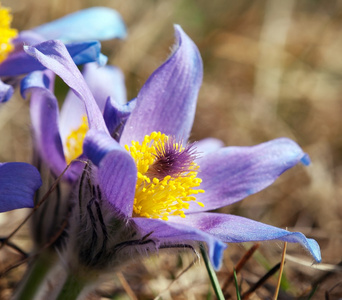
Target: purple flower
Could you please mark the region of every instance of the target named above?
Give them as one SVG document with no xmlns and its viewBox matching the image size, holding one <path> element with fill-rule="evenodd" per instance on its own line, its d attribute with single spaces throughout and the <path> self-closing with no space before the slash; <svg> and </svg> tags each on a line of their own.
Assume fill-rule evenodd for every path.
<svg viewBox="0 0 342 300">
<path fill-rule="evenodd" d="M 115 10 L 103 7 L 95 7 L 79 11 L 64 17 L 29 30 L 20 32 L 18 36 L 12 41 L 14 48 L 10 53 L 6 59 L 2 61 L 0 55 L 0 78 L 4 82 L 0 81 L 0 102 L 6 102 L 13 94 L 14 77 L 22 74 L 29 73 L 36 70 L 42 70 L 45 68 L 40 63 L 24 52 L 23 45 L 35 45 L 44 41 L 52 39 L 58 39 L 64 42 L 71 56 L 76 64 L 82 64 L 95 61 L 102 65 L 106 64 L 107 58 L 100 53 L 101 47 L 100 43 L 95 40 L 106 40 L 114 38 L 124 38 L 126 35 L 126 28 L 120 16 Z"/>
<path fill-rule="evenodd" d="M 10 211 L 10 210 L 22 208 L 33 207 L 34 203 L 33 198 L 35 192 L 41 185 L 41 180 L 40 175 L 36 168 L 29 164 L 20 162 L 10 162 L 6 163 L 0 163 L 0 212 Z"/>
<path fill-rule="evenodd" d="M 37 58 L 40 63 L 60 76 L 74 91 L 77 96 L 84 102 L 90 128 L 83 143 L 84 154 L 94 164 L 85 168 L 80 181 L 78 196 L 78 226 L 74 235 L 79 237 L 75 244 L 81 261 L 87 265 L 96 266 L 113 265 L 108 260 L 118 263 L 127 259 L 127 249 L 155 252 L 163 248 L 193 247 L 194 241 L 203 241 L 207 244 L 210 258 L 215 268 L 219 269 L 225 243 L 234 242 L 277 240 L 300 243 L 310 252 L 316 261 L 321 261 L 319 245 L 299 232 L 291 232 L 238 216 L 207 212 L 236 202 L 269 186 L 279 175 L 299 162 L 309 163 L 308 157 L 296 143 L 286 138 L 280 138 L 252 147 L 223 147 L 215 140 L 205 140 L 193 145 L 187 143 L 194 117 L 198 92 L 202 81 L 202 62 L 198 49 L 180 27 L 175 26 L 177 41 L 172 54 L 150 77 L 139 92 L 132 110 L 117 141 L 112 138 L 96 102 L 62 44 L 56 42 L 48 47 L 26 47 L 26 52 Z M 83 229 L 93 228 L 93 235 Z"/>
</svg>

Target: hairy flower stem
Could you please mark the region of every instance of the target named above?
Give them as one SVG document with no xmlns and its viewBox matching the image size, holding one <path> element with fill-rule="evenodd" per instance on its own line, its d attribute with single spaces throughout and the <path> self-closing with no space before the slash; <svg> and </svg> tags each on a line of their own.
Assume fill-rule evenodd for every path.
<svg viewBox="0 0 342 300">
<path fill-rule="evenodd" d="M 53 256 L 46 254 L 42 254 L 44 255 L 39 256 L 36 260 L 32 262 L 22 281 L 14 295 L 14 300 L 30 300 L 35 299 L 35 297 L 39 292 L 41 287 L 48 274 L 52 269 L 55 265 L 56 261 Z"/>
<path fill-rule="evenodd" d="M 64 284 L 64 285 L 59 294 L 56 298 L 56 300 L 66 300 L 64 299 L 72 300 L 77 299 L 89 282 L 79 277 L 77 277 L 73 274 L 69 274 Z"/>
</svg>

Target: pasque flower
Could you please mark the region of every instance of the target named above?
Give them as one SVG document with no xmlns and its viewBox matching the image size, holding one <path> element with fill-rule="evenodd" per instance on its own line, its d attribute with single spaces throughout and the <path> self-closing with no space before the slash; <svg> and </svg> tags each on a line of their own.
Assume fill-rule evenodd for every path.
<svg viewBox="0 0 342 300">
<path fill-rule="evenodd" d="M 83 143 L 84 156 L 90 160 L 81 177 L 75 201 L 75 216 L 70 234 L 76 241 L 69 243 L 73 246 L 72 255 L 78 254 L 78 261 L 94 268 L 112 267 L 130 258 L 126 251 L 155 252 L 162 248 L 193 247 L 195 241 L 204 241 L 208 247 L 209 256 L 215 268 L 219 268 L 225 243 L 253 241 L 278 240 L 302 244 L 312 255 L 317 262 L 321 259 L 319 245 L 299 232 L 291 232 L 235 215 L 215 213 L 210 211 L 236 202 L 263 189 L 275 181 L 280 174 L 300 162 L 308 164 L 309 158 L 296 143 L 286 138 L 279 138 L 253 147 L 223 147 L 209 139 L 193 144 L 188 143 L 195 112 L 197 97 L 202 80 L 202 62 L 198 49 L 180 27 L 175 26 L 177 41 L 170 57 L 150 77 L 140 91 L 135 101 L 135 106 L 127 119 L 122 132 L 114 132 L 116 140 L 109 133 L 101 112 L 83 78 L 69 56 L 63 44 L 57 41 L 31 47 L 25 47 L 25 51 L 63 79 L 83 102 L 87 116 L 89 128 Z"/>
<path fill-rule="evenodd" d="M 29 73 L 36 70 L 43 70 L 43 66 L 23 51 L 23 45 L 34 45 L 50 39 L 58 39 L 64 42 L 71 56 L 76 64 L 83 64 L 89 62 L 97 62 L 102 65 L 106 63 L 106 57 L 100 53 L 101 45 L 97 40 L 106 40 L 116 38 L 124 38 L 126 34 L 125 26 L 120 16 L 115 10 L 103 7 L 95 7 L 79 11 L 64 17 L 29 30 L 23 31 L 17 35 L 17 31 L 10 28 L 11 16 L 8 10 L 0 6 L 0 34 L 1 32 L 0 65 L 0 102 L 5 102 L 13 95 L 13 86 L 16 82 L 15 77 L 19 75 Z"/>
<path fill-rule="evenodd" d="M 27 163 L 19 162 L 10 162 L 6 163 L 0 163 L 0 212 L 10 211 L 10 210 L 28 207 L 33 207 L 33 198 L 36 191 L 41 185 L 41 180 L 40 175 L 37 169 L 33 166 Z"/>
</svg>

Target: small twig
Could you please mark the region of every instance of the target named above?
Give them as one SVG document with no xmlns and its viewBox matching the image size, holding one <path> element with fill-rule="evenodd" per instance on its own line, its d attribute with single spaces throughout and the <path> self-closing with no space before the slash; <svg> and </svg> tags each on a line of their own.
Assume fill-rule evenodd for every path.
<svg viewBox="0 0 342 300">
<path fill-rule="evenodd" d="M 282 258 L 280 267 L 279 271 L 279 275 L 277 284 L 275 293 L 273 299 L 273 300 L 277 300 L 280 288 L 281 281 L 282 277 L 283 270 L 285 262 L 286 250 L 287 246 L 287 242 L 285 242 L 282 254 Z"/>
<path fill-rule="evenodd" d="M 328 300 L 330 299 L 330 295 L 329 297 L 330 294 L 334 289 L 342 284 L 342 282 L 339 282 L 336 284 L 328 290 L 325 291 L 325 298 Z"/>
<path fill-rule="evenodd" d="M 318 288 L 319 285 L 321 284 L 333 275 L 337 274 L 335 273 L 341 271 L 340 268 L 342 265 L 342 261 L 335 265 L 337 271 L 334 272 L 334 270 L 329 271 L 317 278 L 312 285 L 310 294 L 309 295 L 308 299 L 312 299 L 311 298 L 314 294 Z"/>
<path fill-rule="evenodd" d="M 188 248 L 190 249 L 194 252 L 195 256 L 195 257 L 191 263 L 183 270 L 182 270 L 180 274 L 178 274 L 168 286 L 169 287 L 165 288 L 162 292 L 160 292 L 158 296 L 154 298 L 155 300 L 159 299 L 159 295 L 160 295 L 169 290 L 174 282 L 175 282 L 192 267 L 200 258 L 199 254 L 193 246 L 185 244 L 183 245 L 179 245 L 175 244 L 177 245 L 163 245 L 159 247 L 159 249 L 163 249 L 180 248 Z"/>
<path fill-rule="evenodd" d="M 329 292 L 327 291 L 325 291 L 325 300 L 330 300 Z"/>
<path fill-rule="evenodd" d="M 272 276 L 279 270 L 281 263 L 278 263 L 261 278 L 258 282 L 242 295 L 242 300 L 245 300 L 249 298 L 251 294 L 261 286 Z"/>
<path fill-rule="evenodd" d="M 4 271 L 0 273 L 0 279 L 10 271 L 19 266 L 25 263 L 30 259 L 33 259 L 39 255 L 44 250 L 52 245 L 58 238 L 63 232 L 66 227 L 68 223 L 68 219 L 65 219 L 59 231 L 51 238 L 49 242 L 45 244 L 43 248 L 39 251 L 31 256 L 27 256 L 23 259 L 14 264 L 13 264 L 5 269 Z"/>
<path fill-rule="evenodd" d="M 230 274 L 224 283 L 222 289 L 223 293 L 225 291 L 233 280 L 234 278 L 234 271 L 235 271 L 237 275 L 239 272 L 246 263 L 251 257 L 258 248 L 259 248 L 260 244 L 261 243 L 256 243 L 249 249 L 236 265 L 234 269 Z"/>
<path fill-rule="evenodd" d="M 28 256 L 26 252 L 25 252 L 19 247 L 13 243 L 12 243 L 8 241 L 7 242 L 7 238 L 0 238 L 0 243 L 3 244 L 4 244 L 13 249 L 19 253 L 23 256 L 26 257 Z"/>
<path fill-rule="evenodd" d="M 7 274 L 7 273 L 13 269 L 16 269 L 14 268 L 18 267 L 26 262 L 31 258 L 29 257 L 27 257 L 19 261 L 14 264 L 13 264 L 8 267 L 1 273 L 0 274 L 0 278 L 1 278 Z"/>
<path fill-rule="evenodd" d="M 70 214 L 70 212 L 67 217 L 63 222 L 61 225 L 61 227 L 57 232 L 50 240 L 48 243 L 46 243 L 42 249 L 43 250 L 48 248 L 49 247 L 60 237 L 67 226 L 69 222 L 68 217 L 69 219 Z"/>
</svg>

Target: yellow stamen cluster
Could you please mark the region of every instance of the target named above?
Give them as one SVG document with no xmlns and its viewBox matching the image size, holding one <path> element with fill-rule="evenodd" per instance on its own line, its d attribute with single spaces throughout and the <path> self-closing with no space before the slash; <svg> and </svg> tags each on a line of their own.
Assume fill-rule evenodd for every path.
<svg viewBox="0 0 342 300">
<path fill-rule="evenodd" d="M 65 156 L 67 164 L 68 164 L 74 159 L 75 159 L 80 156 L 83 152 L 83 141 L 87 132 L 89 129 L 87 118 L 86 116 L 83 116 L 81 125 L 76 129 L 71 131 L 71 132 L 67 138 L 65 146 Z"/>
<path fill-rule="evenodd" d="M 6 59 L 8 55 L 13 49 L 13 45 L 11 44 L 11 40 L 17 36 L 17 30 L 10 28 L 11 23 L 12 19 L 12 16 L 7 8 L 2 7 L 0 2 L 0 62 L 1 62 Z"/>
<path fill-rule="evenodd" d="M 167 175 L 163 178 L 150 178 L 148 170 L 155 163 L 158 150 L 163 149 L 166 142 L 171 138 L 158 132 L 152 132 L 151 136 L 146 136 L 141 144 L 132 140 L 132 146 L 125 145 L 125 149 L 129 152 L 135 161 L 138 171 L 137 176 L 137 180 L 133 210 L 135 216 L 168 220 L 168 216 L 173 216 L 178 215 L 185 218 L 184 210 L 189 208 L 189 202 L 193 201 L 203 207 L 203 203 L 196 201 L 195 195 L 199 193 L 204 193 L 204 190 L 194 188 L 199 186 L 202 180 L 197 177 L 199 167 L 195 162 L 191 162 L 190 166 L 185 170 L 180 173 Z M 174 151 L 182 151 L 184 150 L 180 144 L 174 143 Z"/>
</svg>

